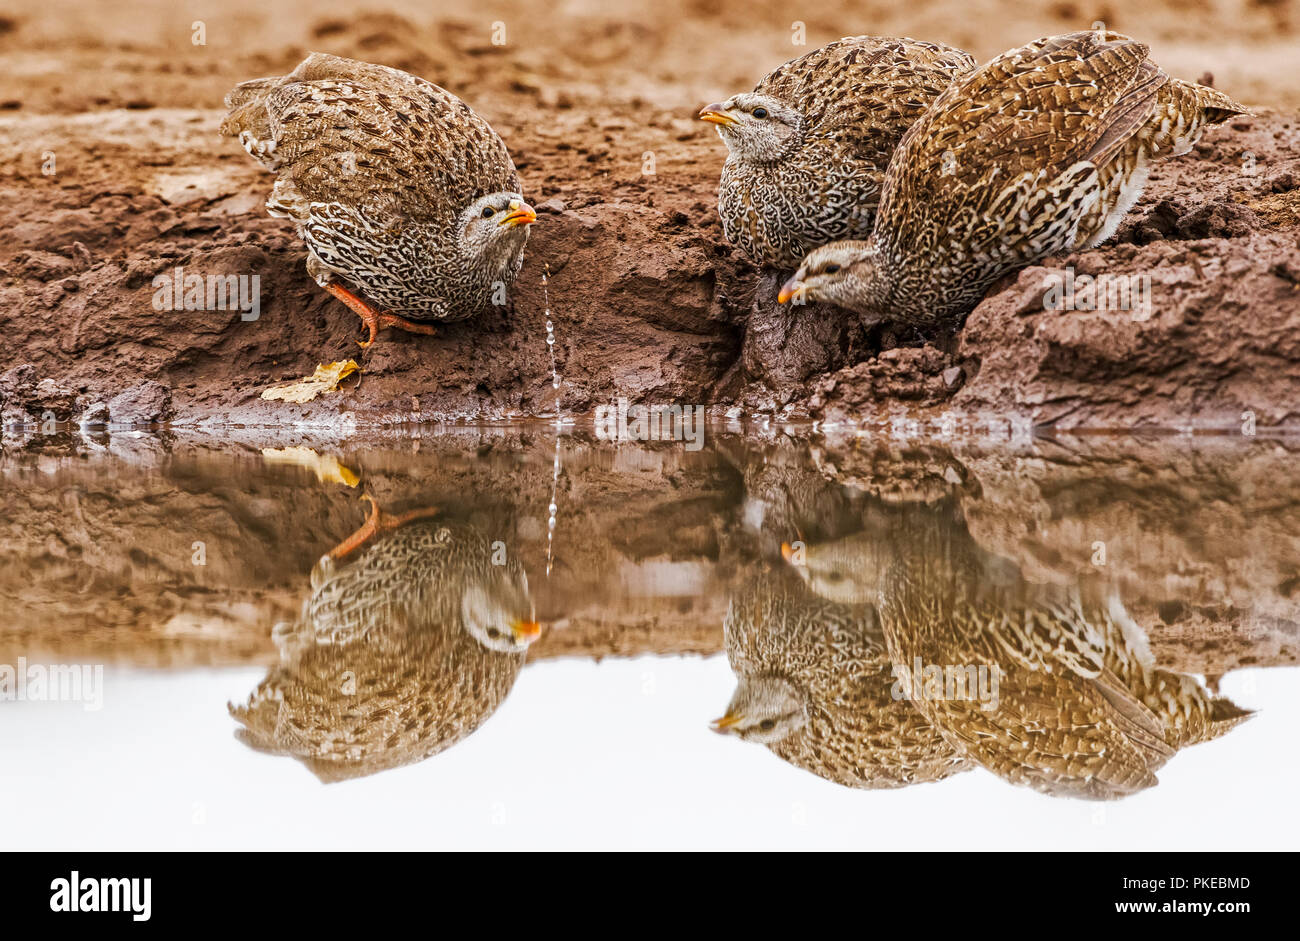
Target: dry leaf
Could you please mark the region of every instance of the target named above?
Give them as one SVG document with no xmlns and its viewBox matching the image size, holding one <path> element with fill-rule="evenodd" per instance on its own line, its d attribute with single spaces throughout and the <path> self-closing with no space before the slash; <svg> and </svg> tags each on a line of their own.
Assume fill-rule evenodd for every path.
<svg viewBox="0 0 1300 941">
<path fill-rule="evenodd" d="M 265 448 L 261 451 L 263 458 L 269 463 L 290 465 L 304 467 L 314 472 L 320 482 L 327 483 L 339 483 L 355 488 L 360 481 L 360 475 L 339 462 L 337 458 L 329 455 L 322 456 L 311 448 L 296 446 L 278 449 Z"/>
<path fill-rule="evenodd" d="M 304 403 L 313 400 L 323 393 L 337 391 L 340 381 L 361 369 L 354 360 L 349 359 L 328 364 L 318 365 L 313 375 L 297 381 L 263 390 L 260 397 L 265 400 L 281 400 L 292 403 Z"/>
</svg>

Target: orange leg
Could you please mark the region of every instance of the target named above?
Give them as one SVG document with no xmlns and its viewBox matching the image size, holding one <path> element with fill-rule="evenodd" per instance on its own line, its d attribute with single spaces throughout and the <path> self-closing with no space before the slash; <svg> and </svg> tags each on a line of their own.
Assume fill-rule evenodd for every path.
<svg viewBox="0 0 1300 941">
<path fill-rule="evenodd" d="M 413 333 L 428 335 L 435 335 L 435 329 L 429 325 L 410 321 L 393 314 L 377 311 L 354 294 L 340 285 L 331 281 L 324 286 L 326 290 L 344 303 L 359 316 L 369 331 L 368 340 L 357 342 L 363 349 L 368 348 L 374 343 L 378 332 L 385 327 L 395 327 Z"/>
<path fill-rule="evenodd" d="M 363 546 L 378 534 L 390 531 L 417 520 L 431 518 L 439 512 L 437 507 L 419 509 L 396 515 L 392 515 L 382 511 L 370 495 L 364 494 L 361 498 L 370 502 L 370 510 L 364 524 L 327 554 L 332 560 L 337 561 L 345 557 Z"/>
</svg>

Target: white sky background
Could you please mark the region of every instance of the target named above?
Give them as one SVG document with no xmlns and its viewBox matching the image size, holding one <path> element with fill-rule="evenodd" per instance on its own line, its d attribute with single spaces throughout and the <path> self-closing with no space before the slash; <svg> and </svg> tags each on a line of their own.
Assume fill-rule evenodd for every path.
<svg viewBox="0 0 1300 941">
<path fill-rule="evenodd" d="M 1008 785 L 980 768 L 944 782 L 893 791 L 857 791 L 831 784 L 785 764 L 762 747 L 710 733 L 706 722 L 722 712 L 735 684 L 724 657 L 540 661 L 525 668 L 508 700 L 473 736 L 425 762 L 350 782 L 323 786 L 295 759 L 258 754 L 235 740 L 226 701 L 243 701 L 265 672 L 259 669 L 169 673 L 107 668 L 103 710 L 89 713 L 76 703 L 0 703 L 0 849 L 370 849 L 627 848 L 642 849 L 831 848 L 885 850 L 978 849 L 1300 849 L 1300 748 L 1300 668 L 1245 669 L 1226 676 L 1221 692 L 1262 714 L 1217 741 L 1183 750 L 1159 773 L 1160 785 L 1125 800 L 1106 804 L 1051 798 Z"/>
</svg>

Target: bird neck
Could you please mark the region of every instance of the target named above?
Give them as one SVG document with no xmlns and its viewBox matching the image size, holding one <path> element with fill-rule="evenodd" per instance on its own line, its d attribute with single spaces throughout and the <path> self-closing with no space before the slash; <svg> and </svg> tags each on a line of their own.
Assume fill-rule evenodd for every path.
<svg viewBox="0 0 1300 941">
<path fill-rule="evenodd" d="M 724 139 L 728 146 L 731 158 L 751 168 L 772 168 L 785 165 L 790 162 L 790 158 L 802 147 L 804 140 L 804 131 L 802 121 L 783 137 L 775 131 L 758 137 Z"/>
<path fill-rule="evenodd" d="M 512 231 L 490 242 L 485 248 L 479 249 L 475 246 L 463 245 L 464 254 L 472 260 L 469 266 L 475 276 L 474 280 L 492 290 L 495 282 L 503 282 L 507 285 L 512 280 L 521 260 L 521 254 L 527 238 L 527 231 L 521 229 Z"/>
</svg>

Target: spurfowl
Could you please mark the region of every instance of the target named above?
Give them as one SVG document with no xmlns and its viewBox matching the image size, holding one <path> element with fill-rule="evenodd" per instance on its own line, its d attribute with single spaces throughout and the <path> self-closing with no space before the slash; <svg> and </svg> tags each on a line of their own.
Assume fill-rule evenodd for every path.
<svg viewBox="0 0 1300 941">
<path fill-rule="evenodd" d="M 913 705 L 960 754 L 1009 781 L 1053 795 L 1098 799 L 1115 799 L 1157 784 L 1155 772 L 1180 748 L 1220 736 L 1253 714 L 1211 694 L 1194 677 L 1156 667 L 1143 634 L 1113 592 L 1092 587 L 1033 584 L 1025 579 L 1013 562 L 986 552 L 975 543 L 952 501 L 913 505 L 891 508 L 871 530 L 807 549 L 798 570 L 815 592 L 843 603 L 875 603 L 888 651 Z M 974 696 L 970 680 L 983 670 L 991 696 Z"/>
<path fill-rule="evenodd" d="M 738 685 L 724 716 L 713 723 L 714 730 L 764 745 L 786 762 L 844 786 L 862 788 L 893 788 L 942 779 L 970 767 L 906 699 L 892 696 L 895 680 L 874 610 L 869 606 L 848 606 L 822 600 L 798 583 L 765 575 L 744 585 L 731 600 L 724 624 L 725 648 Z"/>
<path fill-rule="evenodd" d="M 902 135 L 952 80 L 975 66 L 971 56 L 953 47 L 907 39 L 861 36 L 841 39 L 782 65 L 762 79 L 754 90 L 705 107 L 699 117 L 715 124 L 729 151 L 719 189 L 719 209 L 725 237 L 755 264 L 792 269 L 811 248 L 839 239 L 866 237 L 871 231 L 885 169 Z"/>
<path fill-rule="evenodd" d="M 308 249 L 307 268 L 313 279 L 359 314 L 369 331 L 365 348 L 385 325 L 428 335 L 435 332 L 428 322 L 465 320 L 493 303 L 502 304 L 521 264 L 529 227 L 537 217 L 520 193 L 520 181 L 503 141 L 485 121 L 456 96 L 427 81 L 394 69 L 314 52 L 287 75 L 244 82 L 228 94 L 222 132 L 238 138 L 251 157 L 278 175 L 266 207 L 272 216 L 292 218 Z M 361 300 L 352 289 L 363 291 L 378 307 Z"/>
<path fill-rule="evenodd" d="M 492 715 L 511 689 L 524 662 L 526 647 L 541 631 L 533 620 L 525 572 L 513 558 L 494 566 L 492 543 L 472 526 L 431 520 L 432 510 L 391 517 L 374 508 L 365 526 L 318 563 L 311 576 L 312 590 L 294 623 L 277 625 L 273 635 L 282 657 L 245 704 L 230 711 L 243 726 L 238 737 L 255 749 L 296 757 L 325 782 L 348 779 L 423 760 L 462 740 Z"/>
<path fill-rule="evenodd" d="M 1049 255 L 1094 246 L 1110 237 L 1141 193 L 1150 161 L 1186 153 L 1207 127 L 1246 111 L 1225 95 L 1210 88 L 1169 78 L 1149 57 L 1146 45 L 1112 32 L 1088 31 L 1041 39 L 1008 52 L 955 81 L 909 129 L 888 167 L 874 230 L 866 240 L 836 242 L 812 251 L 778 295 L 783 302 L 798 296 L 920 326 L 957 327 L 999 276 Z"/>
</svg>

